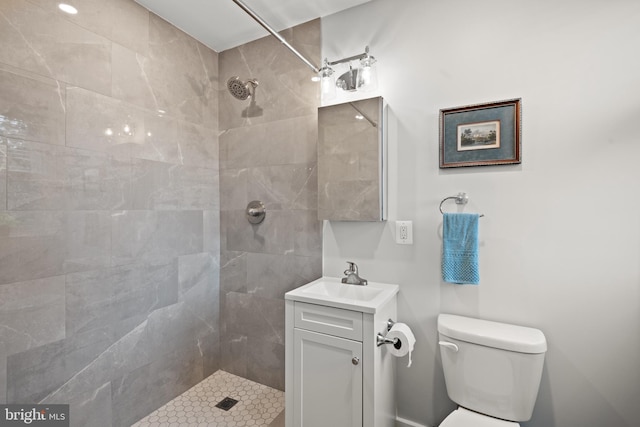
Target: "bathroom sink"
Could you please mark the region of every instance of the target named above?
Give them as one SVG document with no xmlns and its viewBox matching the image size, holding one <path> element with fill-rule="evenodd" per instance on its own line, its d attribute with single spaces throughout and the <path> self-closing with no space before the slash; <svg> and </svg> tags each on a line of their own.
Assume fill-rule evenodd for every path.
<svg viewBox="0 0 640 427">
<path fill-rule="evenodd" d="M 375 313 L 377 309 L 390 300 L 398 291 L 398 285 L 387 284 L 374 282 L 369 282 L 367 286 L 343 284 L 339 278 L 323 277 L 289 292 L 285 294 L 285 299 L 310 303 L 325 305 L 370 313 Z"/>
<path fill-rule="evenodd" d="M 315 294 L 326 297 L 348 299 L 355 300 L 370 301 L 384 291 L 383 289 L 375 288 L 367 286 L 349 285 L 338 282 L 322 280 L 313 283 L 309 286 L 305 288 L 302 292 L 308 294 Z"/>
</svg>

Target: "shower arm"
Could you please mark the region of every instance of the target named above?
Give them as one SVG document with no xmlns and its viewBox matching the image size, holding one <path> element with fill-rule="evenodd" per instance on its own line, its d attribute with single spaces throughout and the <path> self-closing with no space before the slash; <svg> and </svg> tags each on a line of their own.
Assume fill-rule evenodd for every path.
<svg viewBox="0 0 640 427">
<path fill-rule="evenodd" d="M 278 40 L 301 60 L 310 68 L 316 73 L 320 73 L 320 69 L 299 52 L 290 44 L 267 23 L 258 15 L 250 8 L 240 0 L 231 0 L 235 3 L 265 29 Z"/>
</svg>

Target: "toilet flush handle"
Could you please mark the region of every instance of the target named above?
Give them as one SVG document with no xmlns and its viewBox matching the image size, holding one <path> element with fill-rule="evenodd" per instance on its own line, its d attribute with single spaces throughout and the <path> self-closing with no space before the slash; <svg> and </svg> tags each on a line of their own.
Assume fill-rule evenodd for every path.
<svg viewBox="0 0 640 427">
<path fill-rule="evenodd" d="M 439 345 L 446 348 L 453 350 L 454 352 L 458 352 L 459 349 L 458 346 L 454 343 L 443 341 L 439 341 Z"/>
</svg>

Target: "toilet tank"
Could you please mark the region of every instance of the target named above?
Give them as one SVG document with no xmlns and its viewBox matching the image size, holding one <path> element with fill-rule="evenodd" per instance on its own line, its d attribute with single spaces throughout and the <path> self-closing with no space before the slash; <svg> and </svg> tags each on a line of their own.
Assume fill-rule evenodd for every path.
<svg viewBox="0 0 640 427">
<path fill-rule="evenodd" d="M 547 345 L 544 335 L 540 330 L 490 321 L 448 314 L 439 314 L 438 321 L 439 342 L 447 391 L 450 398 L 460 406 L 480 413 L 515 422 L 528 421 L 531 417 L 538 392 Z"/>
</svg>

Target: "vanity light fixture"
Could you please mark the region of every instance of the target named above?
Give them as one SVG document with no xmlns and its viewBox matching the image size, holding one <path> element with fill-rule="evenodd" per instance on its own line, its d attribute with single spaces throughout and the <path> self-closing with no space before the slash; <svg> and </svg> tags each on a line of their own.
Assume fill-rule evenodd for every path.
<svg viewBox="0 0 640 427">
<path fill-rule="evenodd" d="M 74 6 L 64 3 L 59 3 L 58 6 L 59 9 L 64 12 L 68 14 L 74 15 L 78 13 L 78 11 Z"/>
<path fill-rule="evenodd" d="M 377 74 L 375 65 L 377 61 L 373 56 L 369 54 L 369 47 L 366 45 L 364 53 L 334 61 L 329 61 L 325 58 L 323 66 L 319 71 L 322 87 L 321 92 L 324 100 L 331 99 L 335 94 L 335 89 L 332 91 L 328 86 L 334 86 L 346 91 L 353 92 L 358 90 L 369 91 L 373 90 L 377 88 Z M 355 68 L 350 64 L 348 70 L 337 78 L 334 83 L 332 75 L 335 73 L 331 66 L 353 61 L 359 61 L 359 67 Z"/>
</svg>

